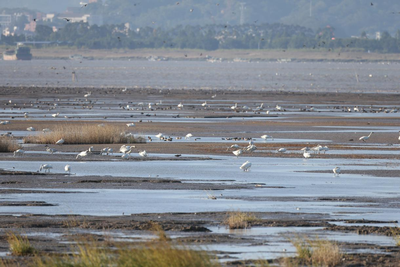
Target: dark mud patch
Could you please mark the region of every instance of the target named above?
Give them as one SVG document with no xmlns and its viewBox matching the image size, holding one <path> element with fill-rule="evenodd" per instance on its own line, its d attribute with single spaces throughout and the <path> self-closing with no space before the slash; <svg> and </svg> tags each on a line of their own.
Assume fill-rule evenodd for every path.
<svg viewBox="0 0 400 267">
<path fill-rule="evenodd" d="M 384 226 L 385 227 L 369 226 L 364 225 L 362 226 L 347 226 L 331 225 L 327 227 L 326 226 L 325 230 L 334 231 L 338 231 L 346 233 L 356 233 L 360 235 L 366 235 L 373 234 L 378 235 L 393 236 L 393 234 L 399 232 L 398 228 L 394 227 L 390 227 Z"/>
<path fill-rule="evenodd" d="M 30 201 L 12 202 L 6 201 L 4 202 L 0 202 L 0 206 L 9 206 L 7 207 L 16 206 L 39 206 L 43 207 L 48 206 L 56 206 L 58 205 L 47 203 L 48 202 L 38 201 Z"/>
</svg>

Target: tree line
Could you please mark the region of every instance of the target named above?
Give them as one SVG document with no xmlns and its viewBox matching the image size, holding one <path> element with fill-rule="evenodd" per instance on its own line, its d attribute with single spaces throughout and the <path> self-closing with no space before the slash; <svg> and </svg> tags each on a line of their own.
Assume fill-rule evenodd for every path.
<svg viewBox="0 0 400 267">
<path fill-rule="evenodd" d="M 381 40 L 369 39 L 364 31 L 359 38 L 335 38 L 335 29 L 331 27 L 326 27 L 315 32 L 308 28 L 277 23 L 273 24 L 251 25 L 234 25 L 178 26 L 171 29 L 155 28 L 151 27 L 131 28 L 124 24 L 99 26 L 95 25 L 90 26 L 86 23 L 69 23 L 64 27 L 53 33 L 52 28 L 46 25 L 37 25 L 36 34 L 31 41 L 49 41 L 62 45 L 80 48 L 99 49 L 112 49 L 167 48 L 215 50 L 220 49 L 312 49 L 333 51 L 338 49 L 342 49 L 388 53 L 400 53 L 400 30 L 393 37 L 387 32 L 381 33 Z M 23 34 L 13 36 L 2 36 L 0 43 L 8 45 L 14 45 L 18 42 L 27 40 Z"/>
</svg>

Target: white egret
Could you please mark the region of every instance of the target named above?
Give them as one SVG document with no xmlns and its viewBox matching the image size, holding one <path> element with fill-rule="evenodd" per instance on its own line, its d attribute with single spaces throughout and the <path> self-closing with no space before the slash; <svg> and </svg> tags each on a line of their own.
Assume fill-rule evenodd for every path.
<svg viewBox="0 0 400 267">
<path fill-rule="evenodd" d="M 337 175 L 338 177 L 341 171 L 340 167 L 335 167 L 333 170 L 334 176 L 336 177 Z"/>
<path fill-rule="evenodd" d="M 161 133 L 158 134 L 154 136 L 158 138 L 161 139 L 162 136 L 163 138 L 163 134 Z"/>
<path fill-rule="evenodd" d="M 190 133 L 188 133 L 185 137 L 185 139 L 189 140 L 192 136 L 193 137 L 194 136 Z"/>
<path fill-rule="evenodd" d="M 89 151 L 87 150 L 85 151 L 83 151 L 78 154 L 76 158 L 76 159 L 85 157 L 89 155 Z"/>
<path fill-rule="evenodd" d="M 261 138 L 265 140 L 268 140 L 268 138 L 271 138 L 271 140 L 274 140 L 272 136 L 266 135 L 262 135 Z"/>
<path fill-rule="evenodd" d="M 241 169 L 246 172 L 248 172 L 250 169 L 252 165 L 252 163 L 248 161 L 247 161 L 241 165 L 240 169 Z"/>
<path fill-rule="evenodd" d="M 121 146 L 119 151 L 122 153 L 124 153 L 124 154 L 129 152 L 130 154 L 129 150 L 130 152 L 132 148 L 135 148 L 135 146 L 129 146 L 123 145 Z"/>
<path fill-rule="evenodd" d="M 252 152 L 253 152 L 258 148 L 253 144 L 251 145 L 250 145 L 246 147 L 246 151 L 251 153 Z"/>
<path fill-rule="evenodd" d="M 303 153 L 303 157 L 306 158 L 306 159 L 311 157 L 311 154 L 308 152 L 304 151 Z"/>
<path fill-rule="evenodd" d="M 25 150 L 21 149 L 19 149 L 15 151 L 14 150 L 13 155 L 14 157 L 19 156 L 23 156 L 25 152 Z"/>
<path fill-rule="evenodd" d="M 136 125 L 133 123 L 129 123 L 125 125 L 128 127 L 134 127 Z"/>
<path fill-rule="evenodd" d="M 54 144 L 58 145 L 62 145 L 65 141 L 65 140 L 61 138 L 62 139 L 60 139 Z"/>
<path fill-rule="evenodd" d="M 130 157 L 130 153 L 125 153 L 120 157 L 123 159 L 129 159 Z"/>
<path fill-rule="evenodd" d="M 183 109 L 183 105 L 181 101 L 177 106 L 179 109 Z"/>
<path fill-rule="evenodd" d="M 236 149 L 240 148 L 240 146 L 236 144 L 232 145 L 231 146 L 227 148 L 227 152 L 230 148 L 235 148 Z"/>
<path fill-rule="evenodd" d="M 232 152 L 236 157 L 240 156 L 243 152 L 243 150 L 241 149 L 237 150 L 236 150 Z"/>
<path fill-rule="evenodd" d="M 361 141 L 366 142 L 366 140 L 368 140 L 373 133 L 372 131 L 368 136 L 363 136 L 358 139 Z"/>
<path fill-rule="evenodd" d="M 60 114 L 61 113 L 58 113 L 50 115 L 54 118 L 58 117 Z"/>
<path fill-rule="evenodd" d="M 50 153 L 51 154 L 55 153 L 56 151 L 57 153 L 57 150 L 53 148 L 47 147 L 46 146 L 46 151 Z"/>
<path fill-rule="evenodd" d="M 71 171 L 71 166 L 70 165 L 66 165 L 64 168 L 65 172 L 68 172 L 70 175 Z"/>
<path fill-rule="evenodd" d="M 143 157 L 147 157 L 148 155 L 146 151 L 144 150 L 140 152 L 139 151 L 139 155 Z"/>
<path fill-rule="evenodd" d="M 8 121 L 2 121 L 1 120 L 0 125 L 6 125 L 11 123 Z"/>
<path fill-rule="evenodd" d="M 286 148 L 280 148 L 276 151 L 280 153 L 285 153 L 287 151 Z"/>
<path fill-rule="evenodd" d="M 205 107 L 207 106 L 207 102 L 206 100 L 203 104 L 202 102 L 202 106 Z"/>
<path fill-rule="evenodd" d="M 53 167 L 49 164 L 42 164 L 39 169 L 39 172 L 43 170 L 45 171 L 43 172 L 49 172 L 50 174 L 50 171 Z"/>
<path fill-rule="evenodd" d="M 35 131 L 37 130 L 33 127 L 29 127 L 28 126 L 27 131 Z"/>
</svg>

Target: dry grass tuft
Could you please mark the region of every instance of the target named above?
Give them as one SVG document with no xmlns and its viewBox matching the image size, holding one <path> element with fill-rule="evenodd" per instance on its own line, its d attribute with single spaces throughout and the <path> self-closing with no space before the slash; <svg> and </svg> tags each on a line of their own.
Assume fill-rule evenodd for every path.
<svg viewBox="0 0 400 267">
<path fill-rule="evenodd" d="M 230 229 L 243 229 L 250 228 L 252 223 L 253 223 L 259 220 L 254 214 L 250 213 L 242 212 L 238 210 L 239 211 L 231 211 L 227 213 L 227 215 L 222 224 L 227 226 Z"/>
<path fill-rule="evenodd" d="M 105 125 L 101 127 L 93 124 L 64 124 L 62 125 L 58 125 L 50 132 L 40 134 L 37 136 L 30 136 L 24 139 L 25 143 L 51 144 L 55 144 L 58 140 L 63 139 L 65 140 L 64 144 L 107 144 L 130 143 L 145 143 L 145 139 L 142 137 L 134 137 L 133 135 L 125 133 L 126 127 L 113 125 Z"/>
<path fill-rule="evenodd" d="M 82 266 L 130 266 L 145 267 L 149 266 L 166 267 L 221 267 L 217 260 L 204 251 L 198 250 L 192 250 L 182 245 L 177 246 L 169 242 L 152 242 L 130 248 L 120 246 L 116 249 L 109 249 L 101 247 L 100 242 L 91 241 L 87 242 L 80 242 L 77 246 L 78 253 L 69 255 L 59 256 L 47 256 L 41 258 L 37 257 L 33 266 L 42 267 L 51 267 L 55 266 L 59 267 Z"/>
<path fill-rule="evenodd" d="M 0 137 L 0 152 L 12 152 L 20 148 L 16 141 L 10 137 L 8 137 L 2 136 L 4 137 Z"/>
<path fill-rule="evenodd" d="M 396 246 L 400 246 L 400 229 L 397 225 L 396 227 L 392 227 L 391 229 L 391 233 L 393 238 L 396 243 Z"/>
<path fill-rule="evenodd" d="M 27 237 L 20 236 L 13 233 L 9 233 L 7 236 L 7 240 L 9 244 L 11 253 L 15 256 L 23 256 L 32 255 L 36 252 L 34 248 L 30 243 Z"/>
<path fill-rule="evenodd" d="M 283 260 L 283 266 L 300 266 L 307 265 L 316 266 L 333 267 L 339 265 L 343 256 L 337 243 L 329 240 L 324 240 L 317 238 L 313 240 L 307 239 L 298 238 L 290 242 L 295 246 L 297 253 L 297 258 L 288 258 Z"/>
</svg>

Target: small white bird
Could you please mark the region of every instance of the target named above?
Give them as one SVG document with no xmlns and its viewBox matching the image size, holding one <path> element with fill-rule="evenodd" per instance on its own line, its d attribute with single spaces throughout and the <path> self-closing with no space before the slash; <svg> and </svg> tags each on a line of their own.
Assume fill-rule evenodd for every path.
<svg viewBox="0 0 400 267">
<path fill-rule="evenodd" d="M 83 96 L 86 98 L 90 96 L 91 96 L 91 92 L 89 92 Z"/>
<path fill-rule="evenodd" d="M 52 131 L 48 128 L 44 128 L 42 131 L 43 133 L 47 133 Z"/>
<path fill-rule="evenodd" d="M 161 139 L 162 136 L 163 138 L 163 134 L 161 133 L 158 134 L 154 136 L 158 138 Z"/>
<path fill-rule="evenodd" d="M 120 148 L 120 152 L 126 154 L 124 153 L 128 153 L 129 154 L 132 148 L 136 147 L 134 146 L 130 146 L 122 145 Z"/>
<path fill-rule="evenodd" d="M 241 147 L 240 146 L 236 144 L 232 145 L 226 149 L 228 150 L 226 151 L 229 151 L 229 149 L 233 148 L 237 149 Z"/>
<path fill-rule="evenodd" d="M 65 172 L 68 172 L 70 175 L 71 171 L 71 166 L 70 165 L 66 165 L 64 168 Z"/>
<path fill-rule="evenodd" d="M 47 147 L 46 146 L 46 151 L 50 153 L 51 154 L 55 153 L 56 151 L 57 153 L 57 150 L 53 148 Z"/>
<path fill-rule="evenodd" d="M 182 101 L 181 103 L 180 103 L 176 106 L 180 109 L 184 108 L 183 107 Z"/>
<path fill-rule="evenodd" d="M 306 159 L 311 157 L 311 154 L 308 152 L 304 151 L 303 153 L 303 157 L 306 158 Z"/>
<path fill-rule="evenodd" d="M 287 151 L 286 148 L 280 148 L 280 150 L 279 148 L 277 152 L 281 153 L 285 153 Z"/>
<path fill-rule="evenodd" d="M 232 152 L 236 157 L 240 156 L 243 152 L 243 150 L 241 149 L 237 150 L 236 150 Z"/>
<path fill-rule="evenodd" d="M 258 148 L 253 144 L 246 147 L 246 152 L 250 152 L 251 154 L 253 152 Z"/>
<path fill-rule="evenodd" d="M 373 133 L 372 131 L 368 136 L 363 136 L 358 139 L 361 141 L 366 142 L 366 140 L 368 140 Z"/>
<path fill-rule="evenodd" d="M 341 171 L 340 167 L 335 167 L 333 170 L 334 176 L 336 177 L 337 175 L 338 177 Z"/>
<path fill-rule="evenodd" d="M 190 133 L 188 133 L 185 137 L 185 139 L 189 140 L 192 136 L 193 137 L 194 136 Z"/>
<path fill-rule="evenodd" d="M 136 125 L 133 123 L 129 123 L 125 125 L 127 125 L 127 127 L 134 127 Z"/>
<path fill-rule="evenodd" d="M 43 172 L 49 172 L 50 174 L 50 171 L 53 167 L 51 165 L 47 164 L 42 164 L 39 169 L 39 172 L 43 170 L 45 171 Z"/>
<path fill-rule="evenodd" d="M 282 107 L 278 105 L 276 105 L 276 110 L 281 111 L 282 109 Z"/>
<path fill-rule="evenodd" d="M 139 155 L 143 157 L 147 157 L 148 155 L 146 151 L 144 150 L 140 152 L 139 151 Z"/>
<path fill-rule="evenodd" d="M 14 150 L 13 155 L 14 157 L 19 156 L 23 156 L 25 152 L 25 150 L 21 149 L 19 149 L 15 151 Z"/>
<path fill-rule="evenodd" d="M 238 109 L 238 105 L 236 102 L 233 107 L 232 105 L 231 108 L 233 110 L 234 110 Z"/>
<path fill-rule="evenodd" d="M 269 138 L 271 138 L 271 140 L 274 140 L 272 136 L 266 135 L 262 135 L 261 137 L 262 139 L 267 140 Z"/>
<path fill-rule="evenodd" d="M 206 100 L 203 104 L 202 102 L 202 106 L 204 107 L 207 106 L 207 102 Z"/>
<path fill-rule="evenodd" d="M 58 145 L 62 145 L 65 141 L 65 140 L 61 138 L 60 140 L 59 138 L 58 142 L 57 140 L 55 144 Z"/>
<path fill-rule="evenodd" d="M 58 117 L 60 114 L 61 113 L 58 113 L 50 115 L 54 118 Z"/>
<path fill-rule="evenodd" d="M 1 120 L 0 125 L 6 125 L 10 123 L 9 121 L 2 121 Z"/>
<path fill-rule="evenodd" d="M 252 163 L 248 161 L 247 161 L 241 165 L 240 169 L 241 169 L 246 172 L 248 172 L 250 169 L 252 165 Z"/>
<path fill-rule="evenodd" d="M 37 130 L 33 127 L 29 127 L 28 126 L 27 131 L 35 131 Z"/>
<path fill-rule="evenodd" d="M 120 157 L 123 159 L 129 159 L 130 157 L 130 153 L 125 153 Z"/>
<path fill-rule="evenodd" d="M 85 151 L 83 151 L 78 154 L 76 158 L 76 159 L 85 157 L 89 155 L 89 151 L 87 150 Z"/>
</svg>

